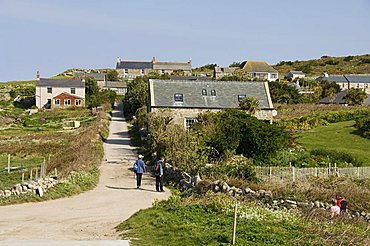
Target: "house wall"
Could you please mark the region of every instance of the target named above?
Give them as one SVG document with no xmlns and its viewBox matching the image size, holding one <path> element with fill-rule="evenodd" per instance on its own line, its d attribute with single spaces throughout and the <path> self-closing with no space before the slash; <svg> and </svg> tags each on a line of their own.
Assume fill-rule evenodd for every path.
<svg viewBox="0 0 370 246">
<path fill-rule="evenodd" d="M 217 112 L 221 110 L 219 109 L 193 109 L 175 108 L 171 108 L 167 110 L 170 110 L 174 117 L 173 119 L 173 123 L 181 125 L 185 127 L 185 119 L 187 118 L 191 118 L 195 119 L 199 113 L 206 112 Z M 257 112 L 256 112 L 255 116 L 259 119 L 264 120 L 272 120 L 273 118 L 272 113 L 272 109 L 270 110 L 261 110 Z M 159 109 L 160 108 L 151 108 L 151 112 L 157 112 L 161 110 L 163 110 L 163 108 Z"/>
<path fill-rule="evenodd" d="M 83 107 L 84 105 L 84 100 L 77 98 L 71 97 L 64 94 L 61 95 L 53 99 L 52 102 L 51 108 L 58 108 L 75 107 Z M 70 100 L 70 104 L 69 105 L 65 105 L 65 101 L 67 100 Z M 59 104 L 55 104 L 55 100 L 58 99 L 59 99 L 60 103 Z M 76 101 L 79 100 L 82 102 L 78 105 L 76 105 Z"/>
<path fill-rule="evenodd" d="M 42 108 L 43 106 L 47 104 L 49 98 L 52 101 L 53 98 L 58 95 L 64 92 L 70 93 L 71 92 L 71 88 L 67 87 L 51 87 L 52 89 L 52 93 L 48 93 L 47 90 L 48 87 L 44 86 L 36 86 L 36 105 L 38 108 Z M 85 98 L 85 88 L 77 87 L 76 86 L 75 91 L 76 92 L 74 95 L 84 98 Z"/>
<path fill-rule="evenodd" d="M 362 89 L 368 94 L 370 94 L 370 83 L 350 83 L 350 88 L 358 88 Z M 340 86 L 341 90 L 347 90 L 348 88 L 348 83 L 338 83 L 338 82 L 336 83 Z"/>
<path fill-rule="evenodd" d="M 296 74 L 288 73 L 287 78 L 288 79 L 295 80 L 293 79 L 299 78 L 303 78 L 306 76 L 303 74 Z"/>
</svg>

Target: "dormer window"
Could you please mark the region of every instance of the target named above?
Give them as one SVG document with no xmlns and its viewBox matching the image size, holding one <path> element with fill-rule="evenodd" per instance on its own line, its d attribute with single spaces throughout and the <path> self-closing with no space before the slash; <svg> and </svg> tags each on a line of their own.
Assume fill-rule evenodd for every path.
<svg viewBox="0 0 370 246">
<path fill-rule="evenodd" d="M 207 96 L 207 90 L 206 89 L 202 89 L 202 96 Z"/>
<path fill-rule="evenodd" d="M 246 95 L 238 95 L 238 100 L 239 102 L 243 101 L 246 97 Z"/>
<path fill-rule="evenodd" d="M 176 93 L 175 95 L 174 93 L 174 98 L 175 102 L 183 102 L 183 94 L 181 93 Z"/>
<path fill-rule="evenodd" d="M 216 92 L 213 88 L 213 90 L 211 90 L 211 96 L 216 96 Z"/>
</svg>

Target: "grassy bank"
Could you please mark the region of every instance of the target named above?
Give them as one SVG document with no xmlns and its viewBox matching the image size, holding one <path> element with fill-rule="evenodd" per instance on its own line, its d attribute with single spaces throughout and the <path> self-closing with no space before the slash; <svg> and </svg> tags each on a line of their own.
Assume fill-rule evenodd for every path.
<svg viewBox="0 0 370 246">
<path fill-rule="evenodd" d="M 350 153 L 357 157 L 357 158 L 363 162 L 364 166 L 370 166 L 370 156 L 369 152 L 370 140 L 362 137 L 359 134 L 357 128 L 354 127 L 354 121 L 348 121 L 344 122 L 334 123 L 327 126 L 320 127 L 307 131 L 303 132 L 298 135 L 298 143 L 304 148 L 308 150 L 317 149 L 327 149 Z"/>
<path fill-rule="evenodd" d="M 167 201 L 158 202 L 151 208 L 140 211 L 124 222 L 116 228 L 122 233 L 122 238 L 132 240 L 132 245 L 230 245 L 232 239 L 233 217 L 233 201 L 225 195 L 218 196 L 211 194 L 201 197 L 184 198 L 174 195 Z M 257 204 L 244 201 L 240 201 L 238 207 L 236 245 L 309 245 L 362 244 L 369 243 L 366 223 L 352 223 L 338 219 L 331 220 L 325 217 L 319 221 L 316 215 L 306 217 L 294 212 L 268 209 Z"/>
</svg>

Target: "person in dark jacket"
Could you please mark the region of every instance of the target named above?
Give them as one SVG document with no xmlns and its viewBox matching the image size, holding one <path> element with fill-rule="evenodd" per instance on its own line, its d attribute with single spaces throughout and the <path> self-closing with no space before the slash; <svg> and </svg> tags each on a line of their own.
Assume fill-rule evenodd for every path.
<svg viewBox="0 0 370 246">
<path fill-rule="evenodd" d="M 159 192 L 164 192 L 163 185 L 163 173 L 164 157 L 161 157 L 156 163 L 154 173 L 155 173 L 156 181 L 156 191 Z"/>
<path fill-rule="evenodd" d="M 146 172 L 146 169 L 145 164 L 143 160 L 144 156 L 140 154 L 138 157 L 138 161 L 137 159 L 134 164 L 133 169 L 136 175 L 137 184 L 137 188 L 138 190 L 141 186 L 142 175 Z"/>
</svg>

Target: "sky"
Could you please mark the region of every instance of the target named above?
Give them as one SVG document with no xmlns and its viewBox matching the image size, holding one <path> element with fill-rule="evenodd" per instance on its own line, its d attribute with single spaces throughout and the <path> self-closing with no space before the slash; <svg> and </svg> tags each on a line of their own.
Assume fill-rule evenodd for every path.
<svg viewBox="0 0 370 246">
<path fill-rule="evenodd" d="M 235 61 L 254 60 L 266 61 L 270 64 L 275 64 L 280 61 L 317 59 L 324 55 L 337 56 L 357 55 L 370 53 L 370 0 L 303 0 L 299 1 L 287 0 L 231 0 L 65 0 L 0 0 L 0 81 L 25 80 L 34 79 L 39 69 L 41 77 L 51 77 L 70 68 L 115 68 L 117 56 L 122 59 L 150 61 L 153 57 L 160 61 L 185 61 L 192 60 L 193 68 L 213 63 L 223 66 L 227 66 Z"/>
</svg>

